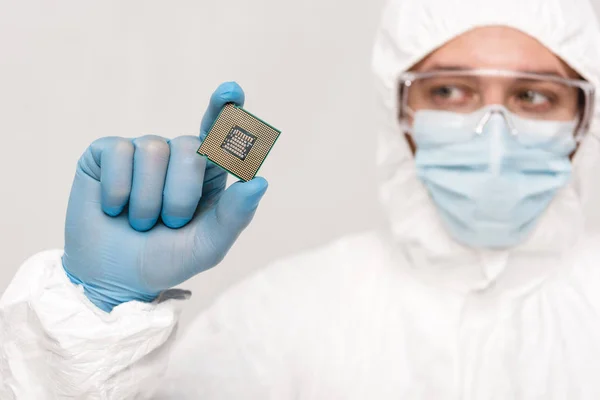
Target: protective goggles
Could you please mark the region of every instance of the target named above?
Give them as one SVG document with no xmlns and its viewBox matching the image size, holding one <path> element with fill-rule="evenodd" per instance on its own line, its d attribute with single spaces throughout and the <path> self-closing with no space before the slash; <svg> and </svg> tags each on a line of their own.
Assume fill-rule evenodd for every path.
<svg viewBox="0 0 600 400">
<path fill-rule="evenodd" d="M 521 119 L 547 121 L 577 121 L 573 134 L 579 141 L 589 127 L 594 105 L 594 86 L 588 82 L 578 79 L 567 79 L 552 75 L 493 69 L 474 69 L 472 70 L 446 70 L 422 72 L 406 72 L 400 75 L 400 120 L 408 133 L 415 113 L 421 110 L 432 110 L 445 111 L 462 114 L 469 114 L 489 105 L 501 105 Z M 520 132 L 518 124 L 507 118 L 511 132 L 516 135 Z"/>
</svg>

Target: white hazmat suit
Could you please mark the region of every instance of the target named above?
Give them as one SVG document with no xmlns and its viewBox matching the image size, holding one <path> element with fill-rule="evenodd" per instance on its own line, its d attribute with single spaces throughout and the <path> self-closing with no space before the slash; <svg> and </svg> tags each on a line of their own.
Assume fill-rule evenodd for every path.
<svg viewBox="0 0 600 400">
<path fill-rule="evenodd" d="M 600 81 L 600 31 L 591 6 L 586 0 L 417 0 L 392 0 L 384 11 L 374 50 L 373 65 L 384 108 L 378 160 L 381 175 L 380 196 L 389 214 L 390 230 L 344 238 L 326 247 L 273 264 L 224 294 L 211 309 L 199 316 L 184 338 L 175 339 L 178 309 L 185 301 L 173 299 L 151 304 L 132 302 L 117 306 L 110 315 L 98 310 L 66 277 L 61 265 L 61 251 L 42 252 L 24 263 L 0 301 L 0 399 L 91 398 L 95 399 L 155 398 L 198 399 L 600 399 L 600 243 L 594 234 L 599 226 L 600 197 L 595 179 L 600 167 L 600 100 L 597 105 L 591 128 L 576 155 L 572 183 L 561 191 L 545 212 L 531 237 L 518 247 L 503 251 L 472 250 L 456 244 L 445 232 L 425 189 L 416 176 L 412 155 L 397 122 L 397 76 L 445 42 L 477 26 L 504 25 L 519 29 L 540 41 L 596 87 Z"/>
</svg>

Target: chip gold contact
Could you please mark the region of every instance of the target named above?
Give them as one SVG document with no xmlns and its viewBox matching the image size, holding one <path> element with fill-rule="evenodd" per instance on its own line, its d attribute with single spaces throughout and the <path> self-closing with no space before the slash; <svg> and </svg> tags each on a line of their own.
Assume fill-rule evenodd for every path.
<svg viewBox="0 0 600 400">
<path fill-rule="evenodd" d="M 243 181 L 249 181 L 254 177 L 278 138 L 281 132 L 248 112 L 242 108 L 230 103 L 223 108 L 198 150 L 198 154 L 206 156 L 210 160 L 223 168 Z"/>
</svg>

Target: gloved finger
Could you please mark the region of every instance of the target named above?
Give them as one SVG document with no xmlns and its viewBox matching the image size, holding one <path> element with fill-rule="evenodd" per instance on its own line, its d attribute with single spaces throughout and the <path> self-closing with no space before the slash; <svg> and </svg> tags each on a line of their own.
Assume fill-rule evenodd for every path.
<svg viewBox="0 0 600 400">
<path fill-rule="evenodd" d="M 248 182 L 237 182 L 231 185 L 222 195 L 215 206 L 208 212 L 196 227 L 196 232 L 193 249 L 192 249 L 194 264 L 192 272 L 197 273 L 214 266 L 220 262 L 243 230 L 247 227 L 254 215 L 260 201 L 267 189 L 268 183 L 264 178 L 258 177 Z"/>
<path fill-rule="evenodd" d="M 129 221 L 131 226 L 138 231 L 145 231 L 151 229 L 156 223 L 160 214 L 162 205 L 162 196 L 169 159 L 170 151 L 169 145 L 166 139 L 150 135 L 134 139 L 133 144 L 135 148 L 133 166 L 133 175 L 132 186 L 129 203 Z"/>
<path fill-rule="evenodd" d="M 199 138 L 194 136 L 181 136 L 170 141 L 170 156 L 163 195 L 163 202 L 161 216 L 163 223 L 170 228 L 179 228 L 185 225 L 192 219 L 202 194 L 203 183 L 206 164 L 206 158 L 199 156 L 196 152 L 200 144 Z"/>
<path fill-rule="evenodd" d="M 211 96 L 209 104 L 201 123 L 200 134 L 200 140 L 204 140 L 208 132 L 221 111 L 224 105 L 228 103 L 233 103 L 239 106 L 243 106 L 245 99 L 245 94 L 241 87 L 235 82 L 227 82 L 220 85 Z"/>
<path fill-rule="evenodd" d="M 217 165 L 211 162 L 208 162 L 204 177 L 202 196 L 203 203 L 209 204 L 213 204 L 216 199 L 220 196 L 225 189 L 227 181 L 227 172 Z"/>
<path fill-rule="evenodd" d="M 89 148 L 89 157 L 87 152 L 80 160 L 78 165 L 86 174 L 94 179 L 99 180 L 101 184 L 101 206 L 103 211 L 110 216 L 116 216 L 120 214 L 128 202 L 131 189 L 134 147 L 130 139 L 115 137 L 106 137 L 97 140 L 92 143 Z"/>
</svg>

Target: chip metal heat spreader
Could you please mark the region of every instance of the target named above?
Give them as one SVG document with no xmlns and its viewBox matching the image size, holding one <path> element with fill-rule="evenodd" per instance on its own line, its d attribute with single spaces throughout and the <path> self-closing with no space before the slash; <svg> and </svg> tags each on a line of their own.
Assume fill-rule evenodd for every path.
<svg viewBox="0 0 600 400">
<path fill-rule="evenodd" d="M 243 109 L 230 103 L 224 106 L 197 152 L 223 168 L 243 181 L 249 181 L 254 177 L 275 143 L 281 132 Z"/>
</svg>

